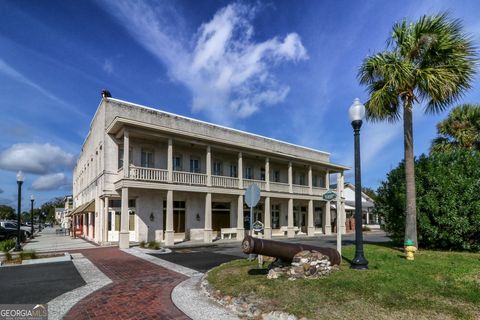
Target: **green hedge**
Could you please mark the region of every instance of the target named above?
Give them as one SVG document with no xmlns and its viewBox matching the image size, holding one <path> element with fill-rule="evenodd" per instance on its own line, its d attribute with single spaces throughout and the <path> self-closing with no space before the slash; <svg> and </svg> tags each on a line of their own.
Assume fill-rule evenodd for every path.
<svg viewBox="0 0 480 320">
<path fill-rule="evenodd" d="M 417 222 L 419 242 L 420 246 L 432 248 L 480 251 L 480 152 L 460 150 L 451 152 L 420 156 L 415 162 L 415 168 L 417 200 Z M 386 222 L 385 229 L 391 234 L 394 239 L 403 242 L 405 223 L 405 187 L 404 162 L 390 172 L 377 191 L 377 195 L 375 211 L 384 217 Z"/>
<path fill-rule="evenodd" d="M 14 240 L 10 239 L 2 241 L 0 241 L 0 251 L 4 252 L 8 252 L 11 249 L 15 247 L 16 242 Z"/>
</svg>

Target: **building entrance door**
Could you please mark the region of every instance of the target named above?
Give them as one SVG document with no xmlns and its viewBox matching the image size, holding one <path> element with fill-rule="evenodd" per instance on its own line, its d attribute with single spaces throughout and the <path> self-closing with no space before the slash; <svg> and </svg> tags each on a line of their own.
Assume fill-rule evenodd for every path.
<svg viewBox="0 0 480 320">
<path fill-rule="evenodd" d="M 226 202 L 227 203 L 219 202 L 212 202 L 212 229 L 215 231 L 220 231 L 221 228 L 230 228 L 230 203 Z"/>
</svg>

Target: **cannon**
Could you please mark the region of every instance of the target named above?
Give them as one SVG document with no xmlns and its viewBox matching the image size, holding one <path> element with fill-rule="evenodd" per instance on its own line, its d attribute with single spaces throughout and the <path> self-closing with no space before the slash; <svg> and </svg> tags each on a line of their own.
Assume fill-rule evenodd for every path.
<svg viewBox="0 0 480 320">
<path fill-rule="evenodd" d="M 340 265 L 341 261 L 341 256 L 337 250 L 332 248 L 320 247 L 301 244 L 293 244 L 270 240 L 266 240 L 252 237 L 247 235 L 242 242 L 242 249 L 245 254 L 258 254 L 277 258 L 285 262 L 291 262 L 294 256 L 298 253 L 305 250 L 321 252 L 324 255 L 329 257 L 331 265 Z"/>
</svg>

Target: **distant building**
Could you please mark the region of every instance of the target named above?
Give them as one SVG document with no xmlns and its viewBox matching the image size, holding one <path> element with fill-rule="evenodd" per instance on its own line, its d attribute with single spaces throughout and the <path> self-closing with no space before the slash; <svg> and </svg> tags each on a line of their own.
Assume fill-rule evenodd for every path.
<svg viewBox="0 0 480 320">
<path fill-rule="evenodd" d="M 61 208 L 55 208 L 55 221 L 57 224 L 61 224 L 61 222 L 64 216 L 64 211 L 65 211 L 63 207 Z"/>
<path fill-rule="evenodd" d="M 369 225 L 374 227 L 379 226 L 381 222 L 377 213 L 373 213 L 374 204 L 374 200 L 372 198 L 362 191 L 361 195 L 362 201 L 362 217 L 363 225 Z M 344 187 L 345 209 L 347 221 L 350 218 L 354 218 L 355 210 L 355 185 L 348 182 L 344 184 Z M 336 188 L 336 185 L 332 185 L 332 187 Z"/>
<path fill-rule="evenodd" d="M 185 240 L 199 240 L 209 242 L 218 237 L 228 236 L 242 239 L 249 224 L 249 210 L 244 203 L 244 190 L 253 183 L 261 188 L 261 199 L 254 211 L 254 220 L 264 221 L 266 238 L 278 235 L 293 237 L 298 234 L 312 236 L 316 233 L 331 234 L 331 223 L 330 202 L 343 200 L 339 197 L 332 201 L 325 200 L 323 196 L 330 188 L 330 176 L 335 173 L 341 180 L 348 167 L 330 162 L 329 153 L 300 146 L 241 131 L 220 126 L 104 96 L 92 121 L 73 173 L 73 195 L 74 209 L 66 215 L 72 217 L 76 235 L 101 243 L 119 242 L 121 248 L 128 247 L 129 242 L 158 240 L 168 245 Z M 335 192 L 340 195 L 343 188 L 342 184 Z"/>
</svg>

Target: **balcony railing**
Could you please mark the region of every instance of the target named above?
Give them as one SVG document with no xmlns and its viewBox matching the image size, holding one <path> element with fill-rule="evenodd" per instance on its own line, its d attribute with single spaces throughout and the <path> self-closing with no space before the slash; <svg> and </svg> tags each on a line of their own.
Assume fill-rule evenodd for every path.
<svg viewBox="0 0 480 320">
<path fill-rule="evenodd" d="M 270 191 L 278 192 L 282 192 L 287 193 L 289 192 L 289 184 L 285 183 L 275 182 L 270 182 Z"/>
<path fill-rule="evenodd" d="M 130 167 L 129 178 L 135 180 L 150 181 L 168 183 L 169 181 L 168 170 L 163 169 L 139 167 L 131 165 Z M 202 173 L 197 173 L 178 171 L 173 171 L 171 183 L 191 185 L 207 186 L 207 175 Z M 234 177 L 211 175 L 211 186 L 216 187 L 234 189 L 238 188 L 239 184 L 239 179 Z M 290 188 L 288 183 L 270 182 L 270 191 L 275 192 L 289 193 Z M 262 191 L 266 191 L 266 181 L 262 180 L 247 179 L 243 179 L 243 188 L 245 189 L 255 183 Z M 304 185 L 298 185 L 292 184 L 292 192 L 295 194 L 301 194 L 308 195 L 310 190 L 308 186 Z M 312 187 L 312 195 L 317 196 L 321 196 L 325 193 L 327 189 L 320 187 Z M 118 171 L 118 177 L 121 179 L 124 173 L 122 167 Z"/>
<path fill-rule="evenodd" d="M 212 186 L 218 187 L 229 188 L 238 188 L 239 183 L 239 179 L 238 178 L 223 176 L 212 175 Z"/>
<path fill-rule="evenodd" d="M 142 180 L 155 181 L 164 182 L 168 181 L 168 170 L 162 169 L 150 168 L 131 166 L 130 169 L 130 178 L 138 180 Z"/>
<path fill-rule="evenodd" d="M 244 188 L 248 188 L 250 185 L 255 184 L 261 189 L 259 190 L 266 190 L 266 182 L 263 180 L 245 179 L 243 181 L 243 186 Z"/>
<path fill-rule="evenodd" d="M 206 185 L 207 178 L 207 174 L 195 173 L 177 171 L 173 171 L 173 182 L 175 183 L 191 185 Z"/>
</svg>

